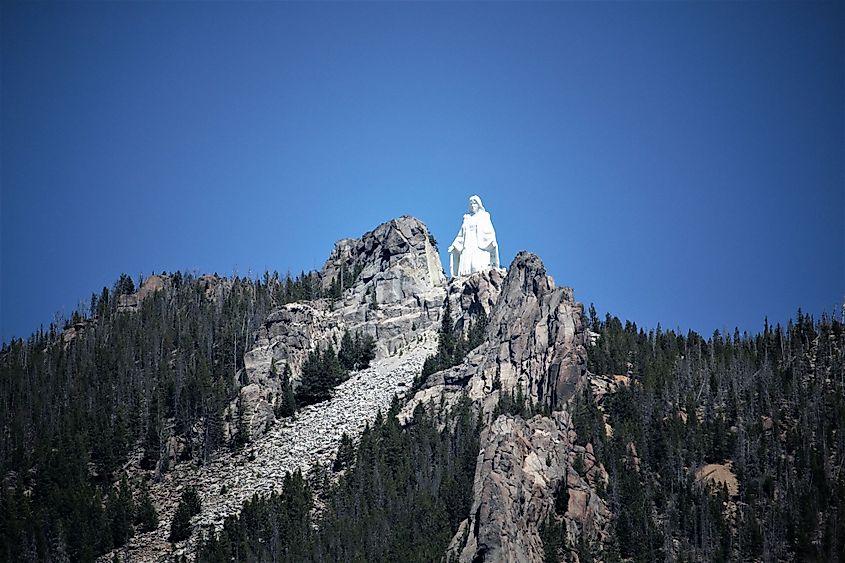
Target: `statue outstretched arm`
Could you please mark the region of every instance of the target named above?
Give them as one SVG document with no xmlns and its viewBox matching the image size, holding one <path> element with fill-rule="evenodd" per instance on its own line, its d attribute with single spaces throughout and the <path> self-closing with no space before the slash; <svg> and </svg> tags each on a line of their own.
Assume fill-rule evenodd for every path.
<svg viewBox="0 0 845 563">
<path fill-rule="evenodd" d="M 453 251 L 462 252 L 464 248 L 464 230 L 462 226 L 453 242 L 448 248 L 448 252 L 452 253 Z"/>
</svg>

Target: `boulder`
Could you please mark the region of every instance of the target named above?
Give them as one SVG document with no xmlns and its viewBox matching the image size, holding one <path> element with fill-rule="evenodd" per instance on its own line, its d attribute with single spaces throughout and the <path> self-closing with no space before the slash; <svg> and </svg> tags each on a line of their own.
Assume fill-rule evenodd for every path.
<svg viewBox="0 0 845 563">
<path fill-rule="evenodd" d="M 732 469 L 732 464 L 729 462 L 725 464 L 707 464 L 700 467 L 695 471 L 695 477 L 696 483 L 706 487 L 712 494 L 718 493 L 723 487 L 727 488 L 728 493 L 730 497 L 736 497 L 739 492 L 739 486 L 737 478 Z"/>
</svg>

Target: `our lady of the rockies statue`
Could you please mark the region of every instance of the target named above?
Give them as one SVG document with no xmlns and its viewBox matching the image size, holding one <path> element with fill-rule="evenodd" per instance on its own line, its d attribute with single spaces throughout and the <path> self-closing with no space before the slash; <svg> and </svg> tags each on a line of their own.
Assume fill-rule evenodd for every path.
<svg viewBox="0 0 845 563">
<path fill-rule="evenodd" d="M 490 215 L 485 209 L 479 196 L 474 195 L 469 198 L 469 212 L 463 215 L 463 220 L 459 233 L 448 249 L 450 256 L 450 276 L 463 276 L 491 268 L 499 268 L 499 256 L 496 235 L 491 220 Z"/>
</svg>

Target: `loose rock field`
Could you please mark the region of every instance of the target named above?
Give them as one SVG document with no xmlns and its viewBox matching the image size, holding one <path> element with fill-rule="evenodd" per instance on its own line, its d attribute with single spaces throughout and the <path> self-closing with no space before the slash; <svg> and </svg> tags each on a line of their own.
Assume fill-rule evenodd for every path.
<svg viewBox="0 0 845 563">
<path fill-rule="evenodd" d="M 424 359 L 436 350 L 436 333 L 421 332 L 416 342 L 400 352 L 377 361 L 369 368 L 355 373 L 336 389 L 334 399 L 304 408 L 294 418 L 278 420 L 271 429 L 238 452 L 220 451 L 207 465 L 199 466 L 191 462 L 184 462 L 170 469 L 159 482 L 151 484 L 150 493 L 159 514 L 160 524 L 158 530 L 133 537 L 124 548 L 118 550 L 120 560 L 128 563 L 170 560 L 173 555 L 187 555 L 191 561 L 199 530 L 220 529 L 227 516 L 238 513 L 244 501 L 255 494 L 266 495 L 281 489 L 285 473 L 299 469 L 305 474 L 317 463 L 324 465 L 332 463 L 343 432 L 357 438 L 368 422 L 372 423 L 378 411 L 386 412 L 394 395 L 404 396 L 409 389 L 415 376 L 420 373 Z M 167 538 L 174 513 L 183 490 L 192 486 L 196 488 L 202 500 L 202 512 L 193 518 L 194 532 L 190 540 L 179 544 L 173 550 Z M 113 561 L 113 554 L 107 554 L 100 561 Z"/>
</svg>

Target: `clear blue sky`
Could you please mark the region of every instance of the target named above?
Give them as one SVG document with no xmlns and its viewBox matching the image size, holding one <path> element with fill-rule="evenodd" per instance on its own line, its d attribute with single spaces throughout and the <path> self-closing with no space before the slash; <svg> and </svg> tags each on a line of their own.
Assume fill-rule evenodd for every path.
<svg viewBox="0 0 845 563">
<path fill-rule="evenodd" d="M 2 23 L 2 162 L 0 312 L 2 339 L 28 334 L 119 277 L 180 269 L 224 274 L 320 268 L 337 238 L 358 236 L 392 217 L 410 213 L 428 223 L 444 251 L 460 224 L 468 195 L 479 193 L 493 218 L 505 264 L 522 248 L 539 254 L 558 284 L 574 286 L 577 299 L 646 326 L 691 328 L 708 335 L 715 329 L 759 330 L 765 317 L 781 323 L 797 311 L 833 311 L 845 295 L 845 34 L 845 15 L 840 2 L 458 3 L 2 3 Z"/>
</svg>

